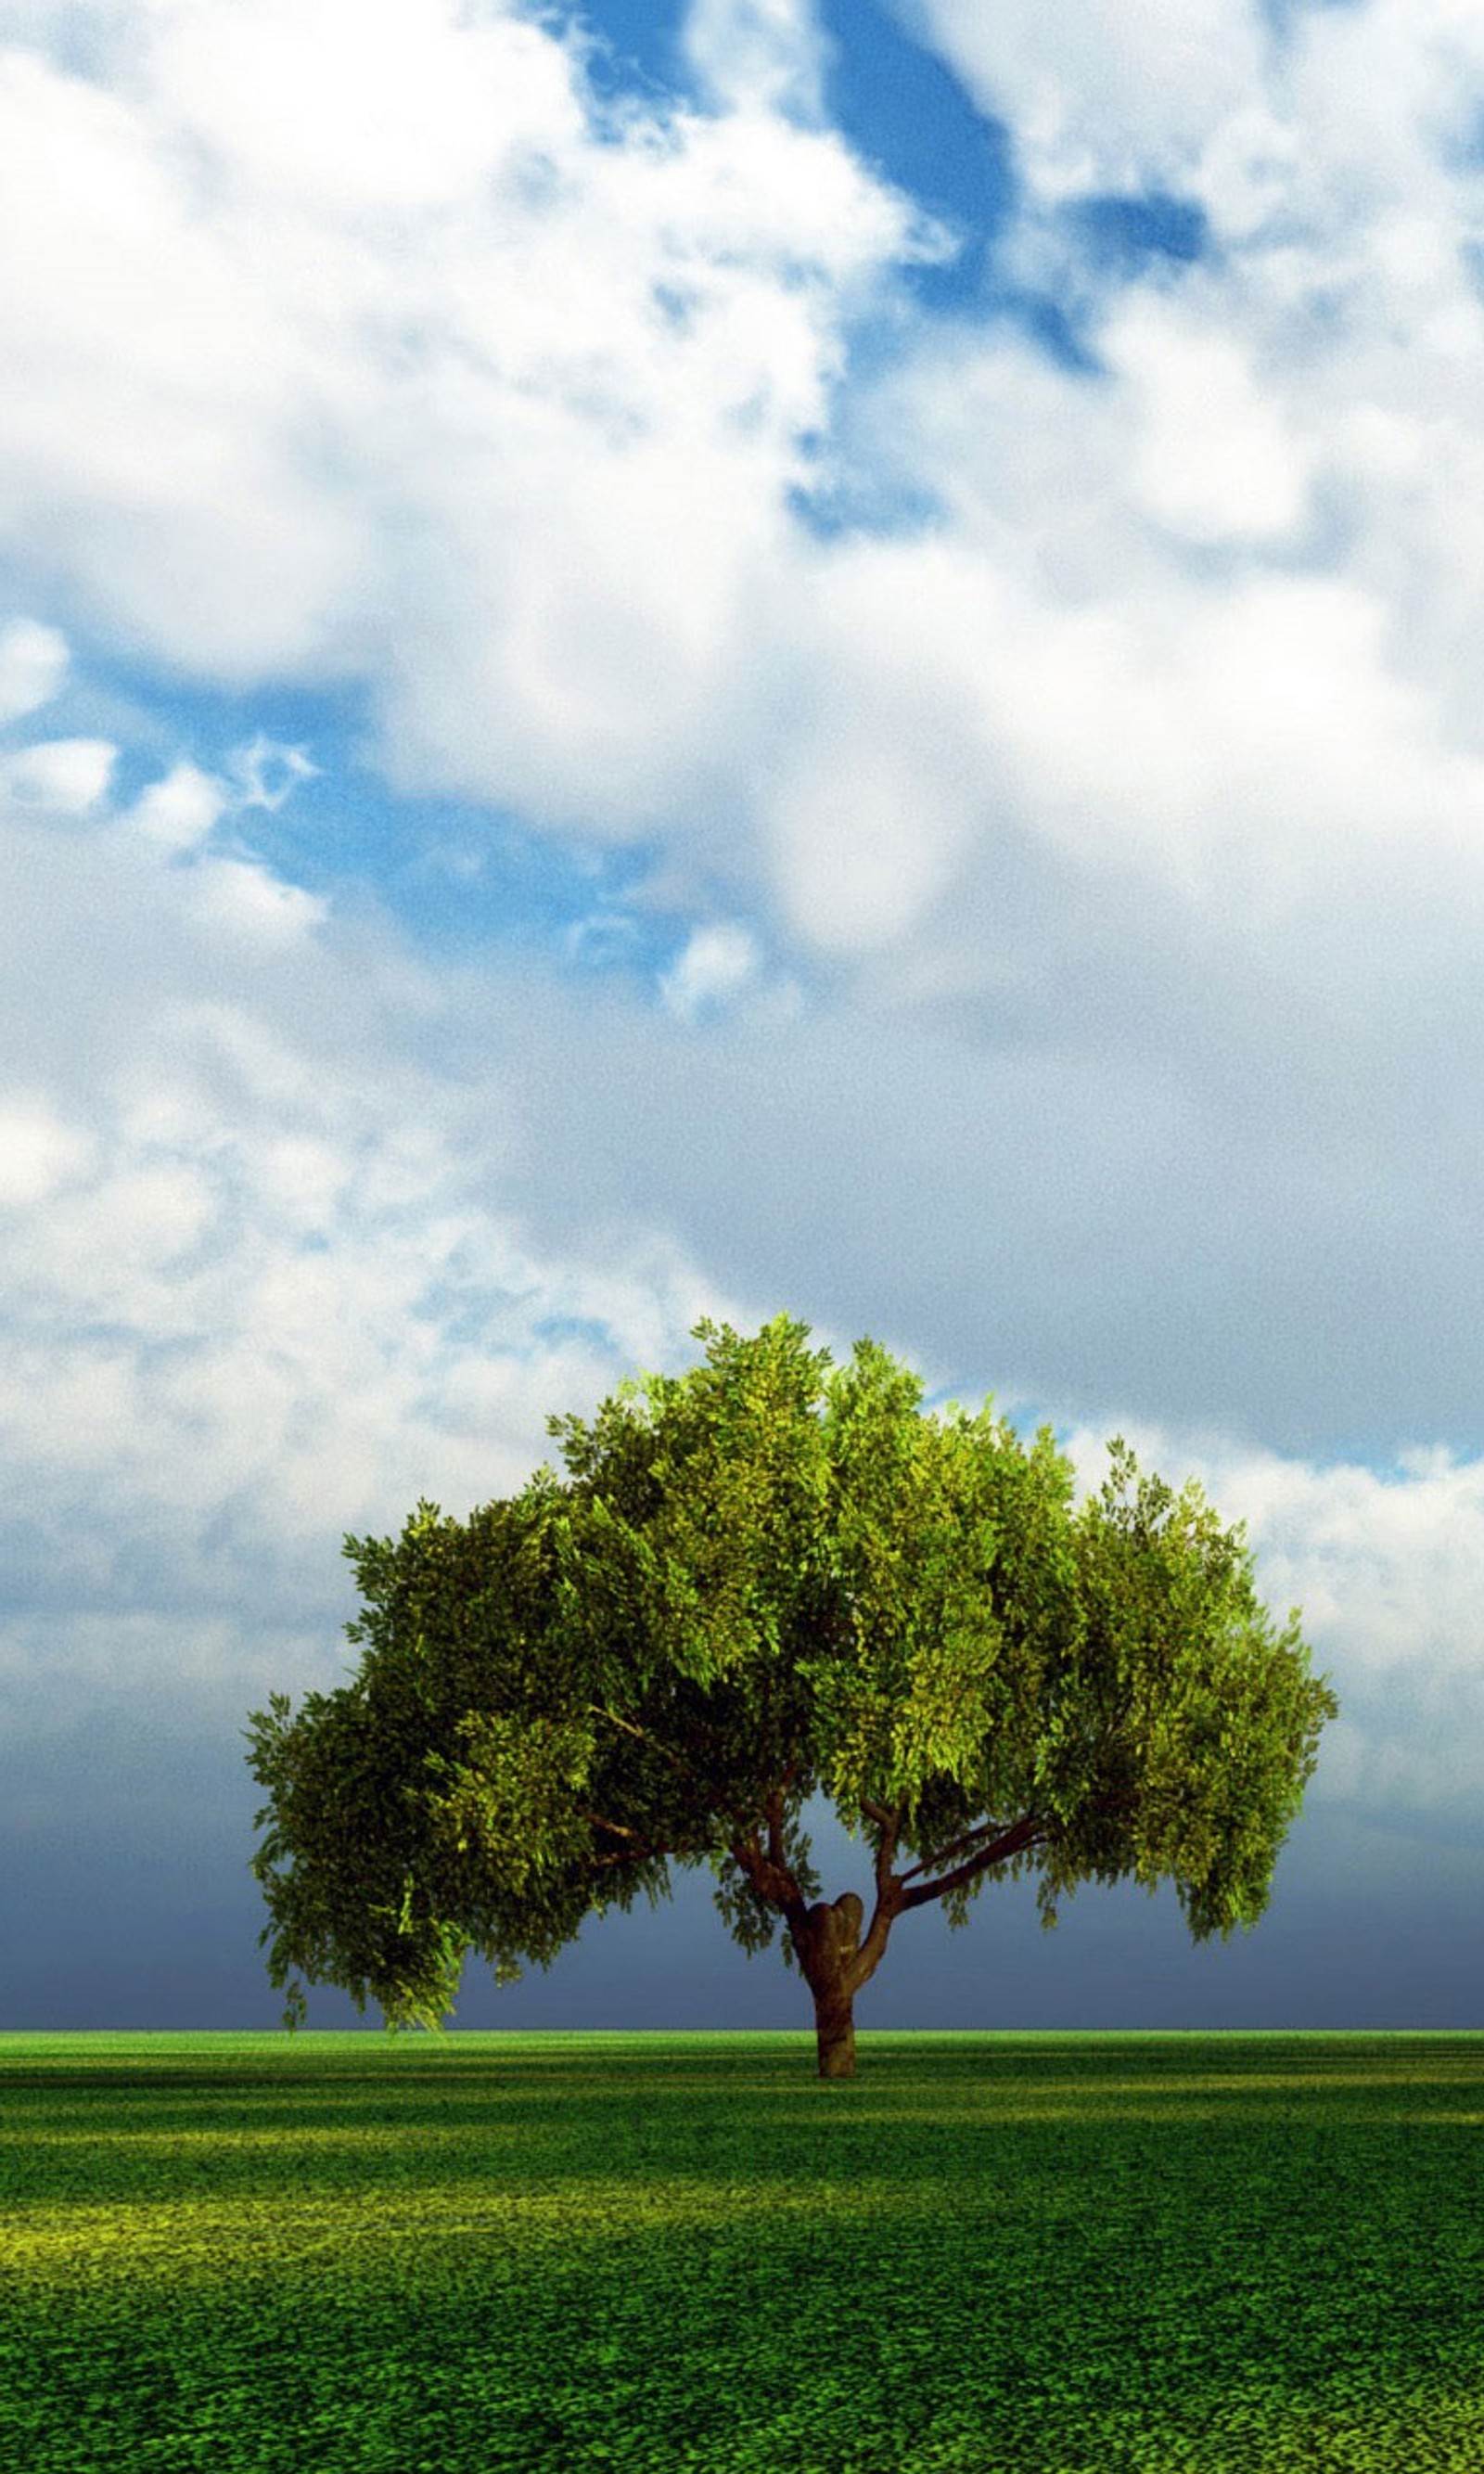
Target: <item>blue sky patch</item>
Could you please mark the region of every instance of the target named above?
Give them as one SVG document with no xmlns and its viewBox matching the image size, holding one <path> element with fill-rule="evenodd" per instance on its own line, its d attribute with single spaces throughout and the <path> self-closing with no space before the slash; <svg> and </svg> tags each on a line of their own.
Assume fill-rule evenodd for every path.
<svg viewBox="0 0 1484 2474">
<path fill-rule="evenodd" d="M 959 255 L 947 263 L 913 267 L 907 279 L 924 307 L 952 311 L 975 302 L 985 285 L 986 254 L 1015 208 L 1017 189 L 1010 133 L 1002 123 L 984 117 L 943 61 L 911 38 L 873 0 L 821 0 L 819 15 L 834 47 L 825 88 L 830 116 L 864 158 L 963 237 Z"/>
<path fill-rule="evenodd" d="M 1138 279 L 1162 261 L 1184 266 L 1200 258 L 1211 244 L 1207 221 L 1200 205 L 1157 192 L 1140 196 L 1098 196 L 1077 204 L 1066 209 L 1066 218 L 1090 263 L 1098 270 L 1126 279 Z"/>
</svg>

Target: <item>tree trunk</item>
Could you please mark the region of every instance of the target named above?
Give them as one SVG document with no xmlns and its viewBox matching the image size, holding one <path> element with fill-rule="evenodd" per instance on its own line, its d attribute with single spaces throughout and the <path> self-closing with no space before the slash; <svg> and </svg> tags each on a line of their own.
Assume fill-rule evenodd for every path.
<svg viewBox="0 0 1484 2474">
<path fill-rule="evenodd" d="M 825 1992 L 815 1994 L 815 2015 L 817 2045 L 818 2074 L 821 2078 L 853 2078 L 855 2074 L 855 2045 L 852 1998 Z"/>
<path fill-rule="evenodd" d="M 819 2077 L 825 2078 L 854 2078 L 855 2055 L 852 1981 L 864 1911 L 860 1897 L 848 1891 L 832 1904 L 818 1903 L 809 1911 L 804 1973 L 815 1998 Z"/>
</svg>

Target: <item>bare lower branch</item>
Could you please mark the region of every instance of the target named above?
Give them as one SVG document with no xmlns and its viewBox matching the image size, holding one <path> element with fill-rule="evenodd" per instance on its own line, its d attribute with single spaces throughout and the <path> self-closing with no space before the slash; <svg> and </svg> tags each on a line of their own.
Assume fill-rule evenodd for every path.
<svg viewBox="0 0 1484 2474">
<path fill-rule="evenodd" d="M 904 1909 L 926 1904 L 969 1881 L 997 1863 L 1006 1861 L 1035 1844 L 1045 1843 L 1050 1834 L 1049 1827 L 1040 1815 L 1032 1814 L 1019 1822 L 943 1879 L 920 1884 L 912 1890 L 899 1890 L 899 1905 Z"/>
<path fill-rule="evenodd" d="M 932 1870 L 978 1840 L 1006 1831 L 1014 1825 L 996 1819 L 977 1825 L 940 1849 L 924 1857 L 899 1878 L 908 1882 L 920 1874 Z"/>
</svg>

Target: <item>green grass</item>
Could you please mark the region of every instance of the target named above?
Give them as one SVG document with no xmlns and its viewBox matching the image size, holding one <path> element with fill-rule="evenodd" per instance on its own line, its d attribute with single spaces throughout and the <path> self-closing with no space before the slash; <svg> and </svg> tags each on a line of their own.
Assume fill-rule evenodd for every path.
<svg viewBox="0 0 1484 2474">
<path fill-rule="evenodd" d="M 375 2033 L 0 2035 L 0 2464 L 38 2474 L 1465 2474 L 1484 2468 L 1484 2036 L 907 2034 L 864 2030 L 854 2082 L 819 2081 L 812 2034 L 471 2033 L 388 2040 Z"/>
</svg>

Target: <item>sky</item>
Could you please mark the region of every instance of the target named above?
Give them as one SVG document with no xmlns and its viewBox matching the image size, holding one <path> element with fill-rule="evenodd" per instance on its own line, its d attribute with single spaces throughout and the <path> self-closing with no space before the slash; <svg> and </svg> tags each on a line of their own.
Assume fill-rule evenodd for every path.
<svg viewBox="0 0 1484 2474">
<path fill-rule="evenodd" d="M 395 1535 L 420 1497 L 463 1517 L 548 1457 L 547 1415 L 589 1410 L 628 1372 L 695 1363 L 694 1322 L 798 1316 L 839 1358 L 869 1332 L 948 1396 L 1054 1428 L 1090 1486 L 1113 1434 L 1247 1525 L 1260 1586 L 1340 1699 L 1257 1928 L 1193 1947 L 1172 1889 L 1085 1886 L 1043 1934 L 1030 1880 L 987 1887 L 957 1934 L 934 1907 L 903 1918 L 855 2016 L 870 2027 L 1484 2027 L 1484 1438 L 1479 1264 L 1484 1195 L 1484 12 L 1433 0 L 0 0 L 0 2029 L 273 2027 L 245 1732 L 251 1710 L 347 1680 L 356 1602 L 344 1537 Z M 672 1902 L 591 1921 L 554 1965 L 504 1989 L 471 1959 L 455 2018 L 461 2027 L 810 2027 L 808 1993 L 775 1949 L 749 1961 L 714 1910 L 709 1872 L 671 1867 Z M 868 1856 L 821 1800 L 808 1815 L 825 1895 L 869 1887 Z M 330 1989 L 310 1992 L 310 2027 L 361 2024 Z"/>
</svg>

